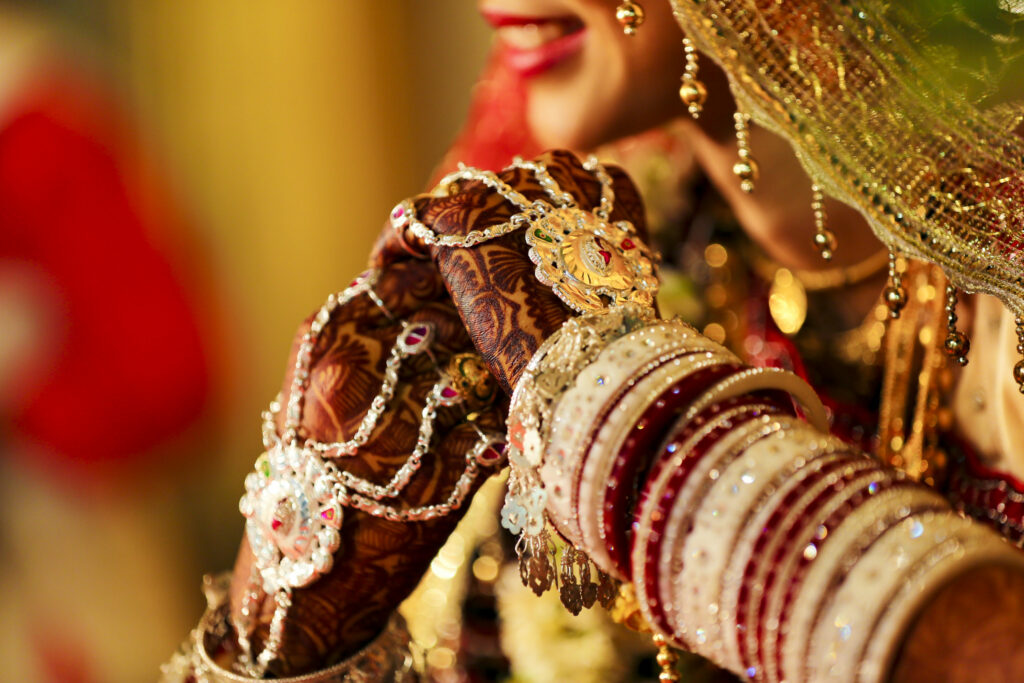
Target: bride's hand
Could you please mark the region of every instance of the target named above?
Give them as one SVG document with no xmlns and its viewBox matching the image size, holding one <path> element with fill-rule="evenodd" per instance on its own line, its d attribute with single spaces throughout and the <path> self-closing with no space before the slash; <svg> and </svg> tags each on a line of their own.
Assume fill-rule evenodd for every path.
<svg viewBox="0 0 1024 683">
<path fill-rule="evenodd" d="M 372 265 L 380 270 L 374 289 L 384 308 L 363 294 L 335 310 L 311 353 L 310 375 L 299 428 L 299 440 L 340 441 L 351 439 L 382 385 L 385 363 L 396 340 L 424 324 L 433 325 L 432 360 L 426 352 L 407 357 L 399 372 L 399 387 L 368 442 L 353 456 L 336 459 L 339 468 L 375 483 L 387 483 L 415 448 L 425 399 L 454 355 L 472 351 L 471 343 L 433 264 L 391 251 L 385 239 L 373 254 Z M 283 634 L 279 658 L 267 670 L 277 676 L 298 674 L 321 668 L 344 657 L 381 631 L 394 609 L 414 588 L 470 501 L 468 496 L 459 511 L 429 521 L 397 522 L 385 520 L 351 508 L 344 508 L 340 548 L 334 556 L 334 569 L 307 587 L 294 591 Z M 445 502 L 466 467 L 466 455 L 480 435 L 462 407 L 439 407 L 431 446 L 398 501 L 382 501 L 400 508 Z M 479 412 L 475 425 L 500 435 L 503 431 L 504 401 L 491 378 L 481 368 L 478 401 L 469 409 Z M 232 616 L 238 619 L 250 577 L 253 553 L 244 538 L 230 587 Z M 262 651 L 275 603 L 272 595 L 262 600 L 252 641 L 254 655 Z M 305 321 L 295 339 L 284 383 L 285 398 L 291 383 L 297 349 L 312 320 Z M 494 470 L 482 466 L 472 491 Z M 415 324 L 403 331 L 402 320 Z M 279 419 L 277 433 L 284 430 Z"/>
<path fill-rule="evenodd" d="M 523 369 L 541 342 L 555 331 L 572 313 L 552 291 L 535 277 L 535 267 L 528 257 L 529 249 L 521 229 L 503 237 L 468 248 L 432 247 L 430 251 L 475 346 L 504 390 L 510 394 Z M 454 193 L 443 197 L 420 195 L 415 201 L 419 218 L 437 234 L 461 235 L 505 222 L 520 210 L 479 181 L 463 181 Z M 598 204 L 601 193 L 601 183 L 572 153 L 554 150 L 538 158 L 562 190 L 571 194 L 582 208 L 590 210 Z M 642 235 L 647 234 L 643 205 L 634 185 L 620 168 L 608 167 L 615 196 L 611 221 L 626 220 L 632 222 Z M 510 169 L 499 174 L 502 180 L 529 200 L 550 199 L 531 171 Z M 406 235 L 407 243 L 416 240 L 412 235 Z"/>
</svg>

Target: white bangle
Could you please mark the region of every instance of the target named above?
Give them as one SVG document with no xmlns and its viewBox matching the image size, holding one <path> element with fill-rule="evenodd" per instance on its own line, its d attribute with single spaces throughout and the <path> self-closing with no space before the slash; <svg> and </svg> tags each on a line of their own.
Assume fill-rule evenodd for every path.
<svg viewBox="0 0 1024 683">
<path fill-rule="evenodd" d="M 798 680 L 805 675 L 807 664 L 807 648 L 812 636 L 814 625 L 828 605 L 830 588 L 861 559 L 865 551 L 891 528 L 912 516 L 946 509 L 943 499 L 935 493 L 921 487 L 907 488 L 889 488 L 870 498 L 850 513 L 835 529 L 829 530 L 829 536 L 812 562 L 787 609 L 783 603 L 786 584 L 795 567 L 793 556 L 785 571 L 778 574 L 779 588 L 770 598 L 767 616 L 779 619 L 780 625 L 776 638 L 784 635 L 785 639 L 780 648 L 777 644 L 775 650 L 779 655 L 781 666 L 777 672 L 778 678 Z M 768 667 L 770 673 L 777 667 L 769 660 Z"/>
<path fill-rule="evenodd" d="M 574 492 L 577 499 L 573 506 L 579 519 L 583 548 L 600 567 L 620 580 L 628 578 L 619 574 L 608 553 L 601 514 L 605 504 L 606 484 L 618 453 L 632 426 L 638 421 L 645 410 L 667 389 L 684 378 L 704 368 L 731 363 L 731 359 L 719 353 L 707 352 L 681 356 L 652 371 L 638 382 L 606 415 L 583 460 L 582 472 Z"/>
<path fill-rule="evenodd" d="M 888 528 L 858 559 L 847 574 L 835 577 L 836 589 L 809 636 L 805 653 L 808 680 L 854 681 L 878 618 L 889 608 L 901 613 L 907 605 L 889 605 L 900 592 L 900 588 L 917 573 L 919 562 L 926 562 L 924 576 L 919 578 L 921 591 L 929 582 L 925 577 L 932 571 L 945 568 L 943 559 L 958 553 L 963 557 L 964 542 L 973 549 L 982 546 L 989 537 L 975 522 L 967 520 L 950 511 L 913 515 Z M 928 560 L 937 551 L 937 558 Z"/>
<path fill-rule="evenodd" d="M 721 429 L 760 416 L 768 405 L 748 404 L 727 409 L 712 417 L 686 437 L 674 437 L 664 444 L 660 452 L 669 453 L 653 465 L 641 494 L 634 517 L 636 528 L 631 555 L 631 564 L 638 605 L 646 621 L 678 647 L 686 648 L 684 632 L 675 633 L 667 617 L 668 605 L 659 601 L 661 582 L 667 579 L 678 563 L 669 561 L 666 554 L 656 551 L 664 541 L 664 529 L 668 516 L 668 510 L 689 485 L 694 486 L 703 474 L 699 471 L 700 465 L 712 457 L 712 449 L 694 453 L 695 447 Z M 673 446 L 671 451 L 663 450 L 669 446 Z"/>
<path fill-rule="evenodd" d="M 638 381 L 649 371 L 689 351 L 692 344 L 706 344 L 689 327 L 679 323 L 666 322 L 640 329 L 614 341 L 604 348 L 595 361 L 580 372 L 572 388 L 565 392 L 554 411 L 549 445 L 540 474 L 547 489 L 547 508 L 551 521 L 568 540 L 579 547 L 583 539 L 573 507 L 573 493 L 582 463 L 582 450 L 599 423 L 599 417 L 611 401 Z M 723 348 L 719 353 L 737 363 L 737 358 Z"/>
<path fill-rule="evenodd" d="M 1024 570 L 1024 555 L 1012 548 L 992 530 L 975 523 L 965 531 L 959 542 L 949 545 L 947 541 L 938 547 L 917 566 L 897 588 L 897 592 L 891 600 L 886 601 L 883 613 L 870 630 L 869 641 L 861 656 L 858 680 L 862 683 L 880 683 L 891 669 L 909 624 L 933 595 L 956 577 L 983 566 L 1005 566 L 1014 568 L 1018 572 Z"/>
<path fill-rule="evenodd" d="M 685 641 L 693 650 L 703 654 L 709 652 L 711 637 L 707 630 L 694 623 L 691 604 L 688 593 L 700 588 L 688 582 L 691 572 L 686 572 L 693 560 L 704 561 L 699 557 L 691 557 L 685 548 L 690 544 L 690 527 L 699 508 L 714 484 L 731 461 L 758 440 L 782 428 L 784 420 L 794 419 L 788 416 L 766 415 L 742 423 L 715 442 L 697 464 L 684 486 L 674 500 L 668 513 L 668 520 L 662 540 L 659 561 L 658 599 L 662 602 L 667 620 L 677 638 Z"/>
<path fill-rule="evenodd" d="M 798 422 L 790 427 L 757 442 L 734 463 L 716 485 L 721 489 L 731 476 L 734 480 L 725 505 L 738 519 L 742 513 L 740 524 L 731 528 L 728 539 L 731 549 L 725 557 L 726 562 L 717 578 L 720 589 L 717 612 L 722 622 L 726 650 L 737 671 L 756 675 L 758 667 L 745 656 L 751 630 L 756 631 L 756 623 L 748 617 L 742 625 L 739 621 L 740 599 L 744 590 L 751 594 L 756 593 L 757 582 L 747 575 L 748 566 L 767 557 L 753 557 L 757 538 L 767 533 L 765 526 L 767 519 L 787 493 L 809 473 L 817 470 L 817 463 L 824 464 L 851 452 L 852 447 L 836 438 L 826 436 L 806 423 Z M 726 546 L 726 536 L 719 536 L 719 545 Z M 865 464 L 873 463 L 867 456 L 863 456 Z M 780 463 L 774 469 L 770 466 L 773 460 Z"/>
<path fill-rule="evenodd" d="M 778 368 L 768 367 L 747 369 L 734 375 L 724 378 L 710 388 L 695 401 L 685 414 L 684 419 L 691 419 L 702 410 L 713 403 L 754 391 L 769 389 L 780 389 L 790 394 L 802 407 L 808 421 L 822 433 L 829 433 L 829 424 L 826 411 L 815 391 L 802 379 L 791 372 Z"/>
<path fill-rule="evenodd" d="M 781 470 L 804 464 L 798 457 L 795 463 L 793 451 L 778 447 L 771 435 L 792 430 L 803 424 L 795 417 L 779 416 L 766 421 L 750 430 L 742 430 L 738 444 L 730 450 L 737 456 L 720 465 L 719 477 L 711 478 L 708 490 L 689 515 L 684 513 L 683 519 L 690 518 L 690 528 L 680 552 L 675 544 L 663 546 L 663 552 L 679 553 L 682 559 L 682 571 L 672 577 L 670 594 L 662 594 L 662 599 L 671 598 L 676 604 L 685 623 L 697 633 L 703 632 L 705 637 L 697 640 L 696 651 L 735 672 L 740 673 L 738 658 L 731 656 L 725 645 L 720 601 L 723 575 L 731 552 L 733 543 L 762 487 Z M 678 513 L 673 507 L 672 517 Z M 669 527 L 679 528 L 678 523 Z"/>
</svg>

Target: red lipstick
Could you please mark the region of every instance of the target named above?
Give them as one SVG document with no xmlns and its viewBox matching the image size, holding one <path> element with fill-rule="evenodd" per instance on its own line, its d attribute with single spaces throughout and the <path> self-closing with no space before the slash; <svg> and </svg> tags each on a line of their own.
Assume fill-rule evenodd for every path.
<svg viewBox="0 0 1024 683">
<path fill-rule="evenodd" d="M 499 39 L 502 44 L 500 54 L 508 67 L 521 76 L 527 78 L 539 75 L 553 68 L 577 54 L 583 46 L 586 32 L 583 23 L 574 15 L 544 16 L 526 16 L 485 9 L 481 12 L 487 22 L 495 28 Z"/>
</svg>

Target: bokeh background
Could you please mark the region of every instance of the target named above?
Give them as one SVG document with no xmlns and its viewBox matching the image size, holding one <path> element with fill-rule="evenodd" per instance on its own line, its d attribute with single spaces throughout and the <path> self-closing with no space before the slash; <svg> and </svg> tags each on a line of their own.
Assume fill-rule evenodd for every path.
<svg viewBox="0 0 1024 683">
<path fill-rule="evenodd" d="M 23 681 L 150 681 L 201 613 L 200 573 L 230 567 L 243 526 L 236 506 L 243 476 L 259 451 L 259 413 L 277 390 L 294 329 L 299 321 L 361 270 L 370 246 L 394 201 L 422 189 L 459 127 L 491 38 L 470 0 L 299 0 L 137 0 L 0 2 L 0 679 Z M 187 355 L 177 335 L 198 345 Z M 146 421 L 149 414 L 178 416 L 174 419 Z"/>
</svg>

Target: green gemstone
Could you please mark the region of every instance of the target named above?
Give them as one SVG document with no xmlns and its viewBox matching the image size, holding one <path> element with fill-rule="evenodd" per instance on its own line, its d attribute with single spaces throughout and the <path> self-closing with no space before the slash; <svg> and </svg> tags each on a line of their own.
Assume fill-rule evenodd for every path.
<svg viewBox="0 0 1024 683">
<path fill-rule="evenodd" d="M 271 474 L 270 464 L 266 454 L 260 455 L 255 464 L 256 471 L 264 476 L 264 477 L 269 478 Z"/>
<path fill-rule="evenodd" d="M 534 236 L 546 242 L 551 243 L 553 242 L 553 239 L 540 228 L 536 228 L 534 231 Z"/>
</svg>

